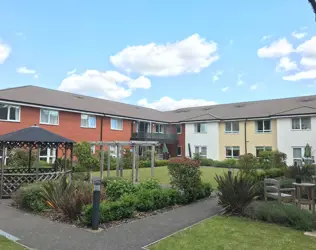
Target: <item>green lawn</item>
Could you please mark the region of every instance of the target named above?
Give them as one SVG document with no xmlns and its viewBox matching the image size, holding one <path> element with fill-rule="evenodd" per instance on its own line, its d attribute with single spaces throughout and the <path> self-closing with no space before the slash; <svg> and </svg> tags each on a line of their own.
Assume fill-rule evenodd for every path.
<svg viewBox="0 0 316 250">
<path fill-rule="evenodd" d="M 201 167 L 202 173 L 202 177 L 203 181 L 211 183 L 213 187 L 214 187 L 218 186 L 214 178 L 216 174 L 221 174 L 228 171 L 228 169 L 226 168 L 209 168 L 203 167 L 202 169 Z M 156 168 L 155 169 L 155 178 L 158 179 L 160 183 L 165 184 L 169 184 L 170 180 L 167 167 L 158 167 Z M 145 180 L 151 177 L 151 169 L 149 168 L 140 168 L 139 173 L 140 181 Z M 125 169 L 123 173 L 123 177 L 126 178 L 131 178 L 131 169 Z M 112 169 L 110 176 L 114 176 L 116 175 L 116 171 Z M 99 176 L 101 172 L 93 172 L 93 176 Z M 104 173 L 106 177 L 106 171 Z"/>
<path fill-rule="evenodd" d="M 10 240 L 3 236 L 0 236 L 0 250 L 25 250 L 25 248 L 24 248 Z"/>
<path fill-rule="evenodd" d="M 303 235 L 303 233 L 289 228 L 281 227 L 277 225 L 258 222 L 236 217 L 215 217 L 202 223 L 159 242 L 148 249 L 155 250 L 206 250 L 210 249 L 215 250 L 229 250 L 233 249 L 242 250 L 289 250 L 316 249 L 316 239 L 308 236 Z"/>
</svg>

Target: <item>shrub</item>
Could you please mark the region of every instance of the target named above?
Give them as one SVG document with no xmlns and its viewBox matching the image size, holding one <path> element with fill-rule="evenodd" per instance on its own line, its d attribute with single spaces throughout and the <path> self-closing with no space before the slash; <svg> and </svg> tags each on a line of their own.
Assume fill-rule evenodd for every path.
<svg viewBox="0 0 316 250">
<path fill-rule="evenodd" d="M 106 188 L 109 182 L 116 180 L 120 180 L 123 178 L 115 176 L 111 176 L 109 177 L 104 177 L 102 181 L 102 185 Z"/>
<path fill-rule="evenodd" d="M 199 161 L 203 158 L 200 153 L 194 153 L 193 155 L 193 159 Z"/>
<path fill-rule="evenodd" d="M 123 179 L 119 179 L 119 180 L 108 181 L 106 189 L 106 192 L 109 199 L 113 201 L 118 199 L 125 194 L 129 194 L 134 192 L 136 191 L 136 187 L 131 181 Z"/>
<path fill-rule="evenodd" d="M 168 163 L 168 167 L 169 173 L 171 177 L 171 185 L 177 188 L 183 192 L 188 202 L 196 200 L 201 186 L 201 172 L 199 166 L 199 161 L 193 160 L 186 158 L 171 158 Z"/>
<path fill-rule="evenodd" d="M 75 172 L 71 174 L 72 181 L 88 181 L 90 180 L 90 176 L 88 172 Z"/>
<path fill-rule="evenodd" d="M 156 189 L 160 189 L 161 187 L 158 181 L 159 180 L 153 179 L 155 178 L 152 178 L 148 179 L 140 183 L 138 186 L 139 189 L 145 189 L 149 190 Z"/>
<path fill-rule="evenodd" d="M 281 168 L 286 167 L 286 163 L 285 162 L 287 157 L 286 154 L 276 150 L 277 151 L 263 151 L 259 153 L 259 155 L 258 159 L 260 167 L 264 169 L 273 168 Z"/>
<path fill-rule="evenodd" d="M 211 184 L 206 182 L 202 182 L 200 188 L 198 195 L 198 197 L 196 198 L 200 199 L 205 198 L 210 196 L 213 190 Z"/>
<path fill-rule="evenodd" d="M 256 181 L 251 176 L 242 174 L 243 173 L 238 173 L 230 177 L 226 172 L 225 174 L 220 176 L 216 174 L 215 179 L 218 184 L 218 192 L 217 194 L 219 199 L 218 203 L 225 209 L 227 213 L 241 214 L 246 206 L 256 197 L 258 191 L 256 185 L 255 186 Z"/>
<path fill-rule="evenodd" d="M 134 196 L 123 196 L 122 198 L 116 201 L 102 201 L 100 205 L 100 223 L 103 223 L 111 221 L 118 220 L 125 218 L 130 218 L 133 216 L 135 209 L 135 198 L 132 197 Z M 89 204 L 83 208 L 84 220 L 85 223 L 89 225 L 91 224 L 92 216 L 92 204 Z"/>
<path fill-rule="evenodd" d="M 151 161 L 149 160 L 140 160 L 139 163 L 139 168 L 150 168 L 151 166 Z M 158 160 L 156 161 L 155 162 L 155 167 L 166 166 L 167 166 L 168 162 L 168 160 Z"/>
<path fill-rule="evenodd" d="M 200 161 L 200 165 L 203 166 L 214 166 L 214 161 L 212 159 L 208 159 L 202 158 Z"/>
<path fill-rule="evenodd" d="M 313 165 L 305 165 L 301 167 L 297 166 L 291 166 L 286 169 L 285 173 L 285 177 L 294 179 L 298 176 L 300 176 L 303 181 L 311 181 L 311 178 L 315 171 L 315 166 Z"/>
<path fill-rule="evenodd" d="M 170 205 L 174 205 L 179 199 L 178 193 L 175 191 L 169 191 L 168 189 L 164 189 L 158 188 L 160 189 L 141 189 L 137 192 L 136 197 L 137 197 L 136 210 L 139 211 L 144 212 L 159 209 L 166 207 Z"/>
<path fill-rule="evenodd" d="M 247 174 L 252 173 L 256 171 L 257 162 L 257 158 L 253 155 L 250 153 L 243 155 L 240 156 L 239 161 L 239 165 L 240 169 L 242 172 Z"/>
<path fill-rule="evenodd" d="M 284 226 L 291 227 L 297 230 L 308 231 L 312 231 L 316 229 L 316 216 L 310 213 L 309 211 L 301 209 L 292 204 L 284 204 L 276 202 L 261 202 L 257 201 L 259 202 L 254 202 L 247 206 L 245 210 L 245 215 L 253 219 L 274 223 Z"/>
<path fill-rule="evenodd" d="M 123 165 L 124 169 L 127 169 L 132 167 L 132 154 L 130 150 L 131 149 L 126 149 L 124 154 L 123 157 Z"/>
<path fill-rule="evenodd" d="M 42 183 L 31 183 L 33 184 L 28 184 L 23 186 L 18 189 L 16 193 L 12 197 L 15 203 L 19 208 L 31 211 L 37 213 L 41 212 L 49 207 L 44 203 L 41 194 L 43 190 L 41 184 Z"/>
<path fill-rule="evenodd" d="M 15 149 L 11 150 L 10 155 L 10 157 L 8 161 L 8 167 L 14 167 L 21 168 L 28 167 L 29 165 L 29 151 L 24 149 L 16 148 L 18 149 Z M 31 166 L 35 163 L 36 159 L 36 151 L 33 150 L 31 153 Z"/>
<path fill-rule="evenodd" d="M 226 159 L 222 161 L 218 161 L 214 160 L 213 162 L 213 166 L 215 167 L 224 168 L 239 168 L 238 161 L 239 160 L 233 159 Z"/>
<path fill-rule="evenodd" d="M 93 159 L 91 152 L 91 145 L 87 142 L 79 142 L 78 144 L 77 142 L 74 148 L 74 154 L 77 158 L 77 160 L 79 164 L 87 169 L 92 166 L 93 162 L 94 164 L 95 159 Z"/>
</svg>

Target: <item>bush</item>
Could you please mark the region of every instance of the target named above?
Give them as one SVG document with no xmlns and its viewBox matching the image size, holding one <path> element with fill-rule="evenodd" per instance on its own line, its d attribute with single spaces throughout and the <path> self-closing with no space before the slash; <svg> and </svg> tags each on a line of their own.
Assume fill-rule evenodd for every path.
<svg viewBox="0 0 316 250">
<path fill-rule="evenodd" d="M 137 187 L 140 189 L 145 189 L 149 190 L 156 189 L 160 189 L 161 187 L 158 181 L 159 180 L 157 180 L 153 178 L 149 178 L 151 179 L 148 179 L 140 183 Z"/>
<path fill-rule="evenodd" d="M 23 186 L 18 189 L 16 193 L 12 197 L 15 203 L 19 208 L 31 211 L 37 213 L 41 212 L 48 208 L 48 207 L 44 202 L 42 198 L 41 194 L 43 190 L 41 184 L 42 183 L 31 183 L 33 184 L 28 184 Z"/>
<path fill-rule="evenodd" d="M 86 169 L 87 171 L 89 167 L 93 167 L 91 166 L 96 163 L 96 158 L 93 157 L 91 153 L 91 145 L 87 142 L 79 142 L 78 144 L 77 142 L 74 148 L 74 154 L 77 158 L 78 164 L 82 166 L 81 167 Z"/>
<path fill-rule="evenodd" d="M 312 175 L 314 175 L 315 170 L 315 166 L 313 165 L 305 165 L 301 167 L 297 166 L 291 166 L 286 169 L 285 174 L 286 177 L 289 178 L 295 179 L 296 177 L 300 176 L 303 181 L 308 181 L 306 182 L 312 181 Z"/>
<path fill-rule="evenodd" d="M 257 158 L 253 155 L 250 153 L 243 155 L 240 156 L 239 161 L 239 165 L 240 169 L 242 172 L 247 174 L 252 173 L 256 171 L 257 162 Z"/>
<path fill-rule="evenodd" d="M 258 220 L 274 223 L 284 226 L 293 228 L 297 230 L 308 231 L 312 231 L 316 229 L 316 216 L 310 213 L 309 211 L 301 209 L 292 204 L 284 204 L 276 202 L 252 202 L 245 210 L 245 215 L 253 219 Z"/>
<path fill-rule="evenodd" d="M 227 213 L 237 214 L 241 214 L 246 206 L 256 197 L 258 191 L 256 185 L 256 180 L 250 176 L 239 173 L 230 177 L 226 172 L 223 176 L 216 175 L 215 178 L 218 184 L 218 192 L 217 194 L 219 199 L 218 203 L 225 209 Z"/>
<path fill-rule="evenodd" d="M 145 160 L 146 161 L 142 160 L 144 161 L 139 161 L 139 168 L 150 168 L 151 166 L 151 161 Z M 168 162 L 168 160 L 158 160 L 156 161 L 155 162 L 155 167 L 166 166 L 167 166 Z"/>
<path fill-rule="evenodd" d="M 109 199 L 113 201 L 117 200 L 122 196 L 125 194 L 129 194 L 134 192 L 136 191 L 136 187 L 131 181 L 123 179 L 118 179 L 120 180 L 115 180 L 109 181 L 107 182 L 106 193 Z"/>
<path fill-rule="evenodd" d="M 213 161 L 213 165 L 214 167 L 225 168 L 239 168 L 238 161 L 239 160 L 233 159 L 226 159 L 222 161 L 213 160 L 215 161 Z"/>
<path fill-rule="evenodd" d="M 197 199 L 200 199 L 205 198 L 210 196 L 213 190 L 211 184 L 206 182 L 202 182 L 200 188 L 200 190 L 199 190 Z"/>
<path fill-rule="evenodd" d="M 16 148 L 18 149 L 15 149 L 11 150 L 10 155 L 10 157 L 8 161 L 8 167 L 24 168 L 29 166 L 29 151 L 24 149 Z M 31 166 L 35 163 L 36 159 L 36 151 L 33 150 L 31 153 Z"/>
<path fill-rule="evenodd" d="M 212 159 L 208 159 L 202 158 L 200 161 L 200 165 L 203 166 L 214 166 L 214 161 Z"/>
<path fill-rule="evenodd" d="M 88 172 L 75 172 L 71 174 L 72 181 L 88 181 L 90 180 L 90 176 Z"/>
<path fill-rule="evenodd" d="M 102 185 L 106 188 L 109 182 L 116 180 L 120 180 L 123 178 L 115 176 L 111 176 L 109 177 L 104 177 L 102 181 Z"/>
<path fill-rule="evenodd" d="M 168 163 L 168 167 L 169 173 L 171 177 L 171 185 L 177 188 L 184 193 L 184 195 L 188 202 L 196 200 L 198 196 L 198 193 L 200 189 L 202 181 L 201 180 L 201 172 L 199 166 L 199 161 L 193 160 L 186 158 L 171 158 Z"/>
<path fill-rule="evenodd" d="M 266 169 L 273 168 L 282 168 L 286 167 L 286 158 L 287 158 L 286 154 L 276 150 L 277 151 L 263 151 L 259 153 L 259 155 L 258 159 L 260 168 Z"/>
</svg>

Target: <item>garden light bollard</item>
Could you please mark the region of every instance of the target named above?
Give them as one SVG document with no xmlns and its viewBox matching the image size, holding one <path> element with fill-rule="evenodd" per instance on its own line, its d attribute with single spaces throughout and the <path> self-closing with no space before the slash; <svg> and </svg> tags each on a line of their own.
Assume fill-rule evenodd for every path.
<svg viewBox="0 0 316 250">
<path fill-rule="evenodd" d="M 93 200 L 92 218 L 92 230 L 97 230 L 99 229 L 100 211 L 100 197 L 101 181 L 98 180 L 94 182 Z"/>
</svg>

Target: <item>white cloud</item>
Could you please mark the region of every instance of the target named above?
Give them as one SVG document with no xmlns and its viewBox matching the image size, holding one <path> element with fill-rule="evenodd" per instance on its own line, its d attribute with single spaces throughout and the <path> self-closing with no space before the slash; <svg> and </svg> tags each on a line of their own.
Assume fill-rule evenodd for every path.
<svg viewBox="0 0 316 250">
<path fill-rule="evenodd" d="M 230 89 L 229 88 L 228 86 L 221 89 L 224 93 L 225 92 Z"/>
<path fill-rule="evenodd" d="M 296 39 L 300 39 L 304 38 L 307 34 L 306 32 L 298 32 L 294 31 L 293 33 L 292 31 L 292 36 L 296 38 Z"/>
<path fill-rule="evenodd" d="M 282 57 L 279 62 L 276 67 L 276 71 L 287 71 L 296 70 L 298 69 L 297 65 L 295 61 L 290 61 L 292 60 L 288 57 Z"/>
<path fill-rule="evenodd" d="M 133 90 L 138 88 L 142 88 L 146 89 L 150 88 L 151 84 L 149 79 L 143 76 L 136 79 L 132 79 L 118 72 L 114 71 L 110 71 L 102 72 L 95 70 L 88 70 L 82 74 L 73 74 L 65 78 L 61 83 L 59 87 L 59 90 L 83 94 L 89 93 L 98 96 L 103 93 L 102 97 L 106 99 L 115 100 L 121 100 L 130 96 L 131 96 Z"/>
<path fill-rule="evenodd" d="M 74 69 L 67 72 L 67 75 L 71 75 L 75 73 L 76 73 L 76 68 L 74 68 Z"/>
<path fill-rule="evenodd" d="M 261 40 L 264 41 L 268 40 L 273 36 L 269 35 L 266 35 L 262 37 Z"/>
<path fill-rule="evenodd" d="M 11 48 L 8 44 L 2 43 L 0 40 L 0 64 L 3 64 L 5 61 L 9 56 L 11 52 Z"/>
<path fill-rule="evenodd" d="M 244 80 L 242 80 L 243 74 L 238 74 L 237 82 L 237 86 L 240 86 L 245 84 Z"/>
<path fill-rule="evenodd" d="M 216 103 L 212 101 L 208 101 L 203 99 L 187 99 L 175 100 L 169 97 L 165 96 L 160 99 L 160 100 L 149 103 L 146 98 L 144 98 L 138 101 L 137 104 L 141 106 L 147 107 L 163 111 L 179 109 L 179 108 L 192 107 L 200 106 L 215 105 Z"/>
<path fill-rule="evenodd" d="M 309 57 L 316 57 L 316 36 L 313 36 L 312 38 L 304 42 L 300 45 L 298 46 L 296 51 L 304 56 Z"/>
<path fill-rule="evenodd" d="M 197 33 L 185 39 L 172 43 L 163 44 L 161 45 L 153 43 L 147 44 L 146 45 L 132 46 L 126 48 L 114 55 L 110 57 L 110 60 L 113 65 L 128 72 L 136 72 L 144 75 L 165 76 L 173 76 L 188 73 L 197 73 L 209 66 L 214 62 L 219 59 L 219 55 L 217 53 L 217 44 L 212 41 L 207 41 L 199 36 Z"/>
<path fill-rule="evenodd" d="M 300 64 L 307 68 L 316 68 L 316 57 L 304 57 L 300 60 Z"/>
<path fill-rule="evenodd" d="M 34 77 L 34 79 L 38 79 L 39 78 L 38 74 L 36 74 L 32 77 Z"/>
<path fill-rule="evenodd" d="M 26 39 L 26 34 L 25 36 L 23 32 L 16 32 L 15 35 L 24 39 L 25 41 Z"/>
<path fill-rule="evenodd" d="M 283 80 L 290 81 L 294 81 L 310 79 L 316 79 L 316 69 L 312 69 L 312 70 L 303 71 L 295 74 L 293 75 L 285 76 L 284 75 Z"/>
<path fill-rule="evenodd" d="M 269 46 L 265 46 L 259 49 L 258 48 L 257 54 L 259 57 L 264 58 L 269 58 L 286 56 L 293 52 L 294 52 L 294 50 L 292 44 L 289 43 L 286 38 L 283 38 L 279 40 L 274 42 Z"/>
<path fill-rule="evenodd" d="M 250 86 L 250 90 L 254 90 L 258 89 L 259 85 L 258 82 L 257 84 L 254 84 Z"/>
<path fill-rule="evenodd" d="M 218 81 L 220 77 L 223 73 L 223 71 L 217 71 L 213 74 L 212 79 L 213 83 L 214 82 Z"/>
<path fill-rule="evenodd" d="M 17 73 L 22 74 L 32 74 L 32 75 L 36 74 L 36 70 L 30 69 L 24 66 L 23 67 L 17 68 L 16 71 Z"/>
</svg>

